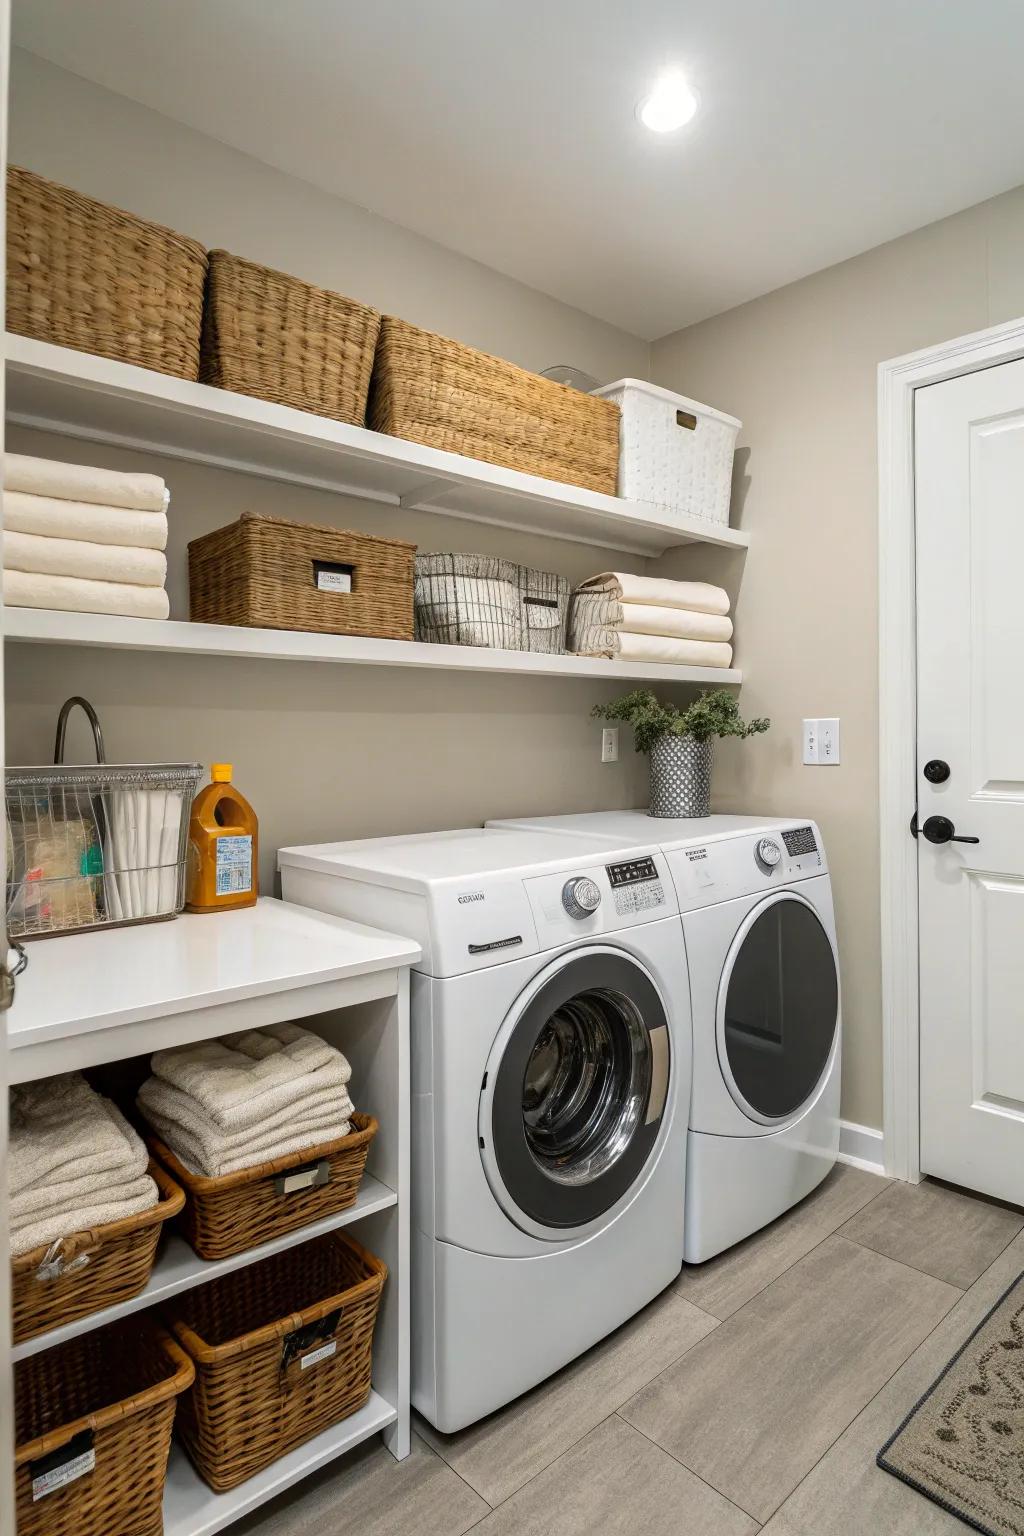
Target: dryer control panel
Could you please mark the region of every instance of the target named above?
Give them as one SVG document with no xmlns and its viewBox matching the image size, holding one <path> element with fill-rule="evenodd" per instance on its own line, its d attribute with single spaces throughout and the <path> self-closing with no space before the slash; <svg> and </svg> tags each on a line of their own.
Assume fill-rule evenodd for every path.
<svg viewBox="0 0 1024 1536">
<path fill-rule="evenodd" d="M 791 826 L 773 827 L 758 834 L 733 837 L 675 849 L 668 856 L 681 908 L 685 911 L 827 873 L 827 865 L 820 835 L 814 823 L 800 822 Z"/>
<path fill-rule="evenodd" d="M 541 949 L 573 938 L 625 929 L 644 922 L 671 916 L 680 911 L 664 854 L 635 852 L 620 858 L 613 855 L 606 863 L 585 865 L 558 873 L 528 878 L 524 883 L 533 914 Z"/>
</svg>

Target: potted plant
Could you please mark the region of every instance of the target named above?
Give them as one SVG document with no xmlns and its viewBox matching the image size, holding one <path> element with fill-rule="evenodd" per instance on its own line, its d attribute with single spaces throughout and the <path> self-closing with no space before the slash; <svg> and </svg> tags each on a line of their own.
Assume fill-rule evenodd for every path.
<svg viewBox="0 0 1024 1536">
<path fill-rule="evenodd" d="M 659 700 L 651 690 L 638 690 L 593 709 L 593 715 L 604 720 L 625 722 L 633 726 L 636 751 L 651 755 L 651 817 L 700 817 L 709 815 L 714 737 L 746 737 L 769 730 L 770 720 L 759 717 L 746 722 L 740 717 L 736 698 L 725 689 L 704 692 L 683 710 Z"/>
</svg>

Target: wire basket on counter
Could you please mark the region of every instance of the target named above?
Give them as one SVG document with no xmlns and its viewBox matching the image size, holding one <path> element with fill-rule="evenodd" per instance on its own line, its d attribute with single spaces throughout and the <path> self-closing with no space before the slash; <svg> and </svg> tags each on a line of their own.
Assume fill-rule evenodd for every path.
<svg viewBox="0 0 1024 1536">
<path fill-rule="evenodd" d="M 59 716 L 54 767 L 9 767 L 6 771 L 7 851 L 7 927 L 13 940 L 171 918 L 183 908 L 185 891 L 185 868 L 190 808 L 202 772 L 199 764 L 106 764 L 98 717 L 86 700 L 68 699 Z M 67 715 L 76 704 L 84 709 L 92 725 L 97 754 L 97 765 L 68 766 L 62 762 Z"/>
</svg>

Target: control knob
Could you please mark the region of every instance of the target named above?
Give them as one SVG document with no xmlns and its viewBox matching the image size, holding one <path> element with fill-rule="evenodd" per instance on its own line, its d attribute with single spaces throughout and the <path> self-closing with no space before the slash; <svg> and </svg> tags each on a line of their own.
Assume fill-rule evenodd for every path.
<svg viewBox="0 0 1024 1536">
<path fill-rule="evenodd" d="M 566 882 L 562 892 L 562 903 L 569 916 L 577 920 L 583 920 L 596 912 L 601 902 L 601 892 L 596 882 L 588 877 L 574 877 Z"/>
<path fill-rule="evenodd" d="M 766 837 L 759 840 L 755 852 L 756 861 L 765 873 L 772 873 L 781 861 L 782 851 L 777 841 L 771 838 Z"/>
</svg>

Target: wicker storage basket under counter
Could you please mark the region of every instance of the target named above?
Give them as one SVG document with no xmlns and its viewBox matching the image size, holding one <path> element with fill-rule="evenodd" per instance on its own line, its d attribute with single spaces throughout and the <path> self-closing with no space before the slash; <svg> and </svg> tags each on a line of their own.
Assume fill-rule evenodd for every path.
<svg viewBox="0 0 1024 1536">
<path fill-rule="evenodd" d="M 121 1303 L 143 1290 L 149 1280 L 164 1222 L 180 1213 L 185 1199 L 183 1191 L 160 1166 L 151 1160 L 148 1171 L 156 1183 L 160 1197 L 157 1206 L 122 1220 L 65 1237 L 51 1246 L 36 1249 L 12 1259 L 12 1324 L 15 1343 Z"/>
<path fill-rule="evenodd" d="M 15 1493 L 17 1536 L 147 1536 L 161 1536 L 164 1485 L 177 1399 L 192 1383 L 195 1369 L 180 1345 L 145 1315 L 82 1335 L 17 1363 L 14 1368 L 15 1430 Z"/>
<path fill-rule="evenodd" d="M 372 1141 L 379 1127 L 373 1116 L 356 1113 L 351 1116 L 351 1132 L 347 1137 L 212 1179 L 188 1170 L 159 1138 L 150 1133 L 148 1140 L 152 1154 L 186 1190 L 187 1199 L 180 1224 L 187 1240 L 201 1259 L 224 1259 L 354 1205 Z"/>
<path fill-rule="evenodd" d="M 245 513 L 237 522 L 189 543 L 190 618 L 196 622 L 411 640 L 413 635 L 413 545 L 402 541 Z"/>
<path fill-rule="evenodd" d="M 348 1235 L 332 1233 L 219 1278 L 173 1301 L 167 1322 L 196 1367 L 195 1385 L 181 1405 L 176 1430 L 201 1477 L 218 1493 L 233 1488 L 299 1444 L 357 1411 L 368 1399 L 371 1386 L 373 1334 L 387 1267 Z"/>
<path fill-rule="evenodd" d="M 218 249 L 209 254 L 209 271 L 202 333 L 201 380 L 216 386 L 357 425 L 365 423 L 367 397 L 380 323 L 380 312 L 353 300 Z"/>
<path fill-rule="evenodd" d="M 369 424 L 374 430 L 524 472 L 615 495 L 619 449 L 619 409 L 614 403 L 596 398 L 390 316 L 383 317 L 370 395 Z"/>
<path fill-rule="evenodd" d="M 27 170 L 10 166 L 7 178 L 7 329 L 25 336 L 193 380 L 198 376 L 207 253 L 197 241 L 49 181 Z"/>
</svg>

